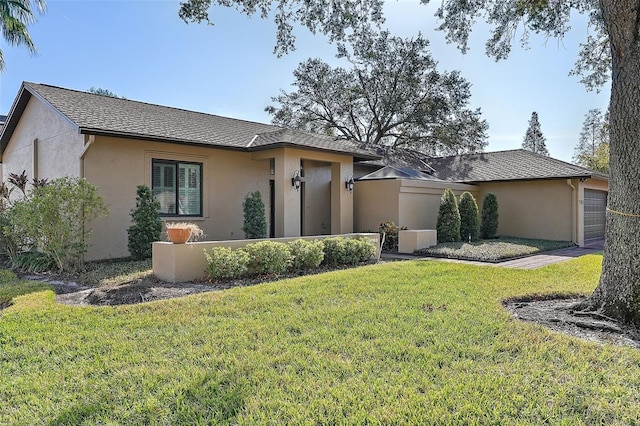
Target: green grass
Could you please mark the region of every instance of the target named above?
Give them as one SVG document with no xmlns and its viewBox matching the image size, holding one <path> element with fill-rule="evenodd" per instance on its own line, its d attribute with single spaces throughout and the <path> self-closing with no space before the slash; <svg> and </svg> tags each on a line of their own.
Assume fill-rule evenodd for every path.
<svg viewBox="0 0 640 426">
<path fill-rule="evenodd" d="M 119 307 L 67 307 L 55 303 L 52 291 L 40 291 L 16 297 L 14 305 L 0 313 L 0 424 L 94 425 L 101 424 L 179 425 L 210 424 L 568 424 L 632 424 L 640 418 L 640 351 L 587 342 L 548 331 L 542 327 L 514 320 L 501 306 L 502 299 L 524 294 L 589 293 L 597 284 L 602 256 L 592 255 L 531 271 L 421 261 L 389 263 L 140 305 Z"/>
<path fill-rule="evenodd" d="M 569 247 L 575 245 L 571 242 L 565 241 L 554 241 L 534 239 L 529 239 L 509 237 L 500 237 L 499 239 L 489 240 L 483 240 L 476 242 L 469 243 L 463 242 L 441 243 L 434 247 L 423 249 L 417 253 L 433 256 L 457 259 L 473 260 L 494 262 L 506 259 L 524 256 L 546 251 Z"/>
</svg>

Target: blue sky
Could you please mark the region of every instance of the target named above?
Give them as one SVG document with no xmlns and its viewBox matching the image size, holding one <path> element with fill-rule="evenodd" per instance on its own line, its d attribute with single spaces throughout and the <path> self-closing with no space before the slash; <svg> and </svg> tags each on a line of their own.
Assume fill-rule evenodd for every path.
<svg viewBox="0 0 640 426">
<path fill-rule="evenodd" d="M 0 46 L 5 54 L 6 70 L 0 77 L 0 114 L 7 114 L 23 80 L 85 90 L 93 86 L 105 88 L 130 99 L 268 123 L 271 117 L 263 110 L 281 90 L 291 90 L 292 72 L 301 61 L 309 57 L 318 57 L 335 64 L 335 49 L 321 36 L 314 36 L 301 29 L 297 30 L 297 51 L 280 59 L 271 54 L 276 37 L 274 23 L 255 17 L 249 18 L 232 9 L 216 8 L 211 11 L 215 26 L 186 24 L 178 18 L 179 1 L 63 1 L 49 0 L 47 13 L 29 28 L 38 49 L 37 56 L 30 56 L 25 49 L 9 47 L 2 39 Z M 455 46 L 446 44 L 443 34 L 434 30 L 437 24 L 433 14 L 438 1 L 428 7 L 419 5 L 417 0 L 388 1 L 385 11 L 387 20 L 385 25 L 391 32 L 404 37 L 416 35 L 420 30 L 431 42 L 431 50 L 441 70 L 459 69 L 464 77 L 472 83 L 472 107 L 480 107 L 489 125 L 489 151 L 520 148 L 532 111 L 537 111 L 551 156 L 570 162 L 585 115 L 590 108 L 606 109 L 609 98 L 609 86 L 599 93 L 586 91 L 577 78 L 567 76 L 577 56 L 578 44 L 586 38 L 586 21 L 579 16 L 572 22 L 573 30 L 562 42 L 532 37 L 529 51 L 515 46 L 509 59 L 498 63 L 484 55 L 484 44 L 489 30 L 480 24 L 472 36 L 470 53 L 462 55 Z"/>
</svg>

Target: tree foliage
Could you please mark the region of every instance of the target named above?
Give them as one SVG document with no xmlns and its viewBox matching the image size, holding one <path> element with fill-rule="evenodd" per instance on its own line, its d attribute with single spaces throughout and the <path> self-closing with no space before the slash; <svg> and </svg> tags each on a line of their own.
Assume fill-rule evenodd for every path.
<svg viewBox="0 0 640 426">
<path fill-rule="evenodd" d="M 522 144 L 522 148 L 539 154 L 549 156 L 549 154 L 545 143 L 546 139 L 542 132 L 537 112 L 533 111 L 531 116 L 527 130 Z"/>
<path fill-rule="evenodd" d="M 122 96 L 120 96 L 111 91 L 110 90 L 99 87 L 93 87 L 93 86 L 87 91 L 90 93 L 96 94 L 98 95 L 116 98 L 122 99 L 126 99 L 126 97 Z"/>
<path fill-rule="evenodd" d="M 461 196 L 459 206 L 458 206 L 460 217 L 460 239 L 463 241 L 477 241 L 479 236 L 480 226 L 478 214 L 478 207 L 475 199 L 470 192 L 464 192 Z"/>
<path fill-rule="evenodd" d="M 575 163 L 592 170 L 601 172 L 608 173 L 609 169 L 609 122 L 608 113 L 603 115 L 601 109 L 592 109 L 586 114 L 578 144 L 575 148 L 573 159 Z"/>
<path fill-rule="evenodd" d="M 131 211 L 132 225 L 127 229 L 128 237 L 128 248 L 132 258 L 136 260 L 140 260 L 150 258 L 152 254 L 152 243 L 160 240 L 163 227 L 163 223 L 160 217 L 160 203 L 154 198 L 150 188 L 144 185 L 137 186 L 136 207 Z"/>
<path fill-rule="evenodd" d="M 379 23 L 383 22 L 382 12 L 383 0 L 343 0 L 339 1 L 329 0 L 275 0 L 185 0 L 180 6 L 179 17 L 187 23 L 193 22 L 213 24 L 209 12 L 210 7 L 217 6 L 234 7 L 242 13 L 251 16 L 259 13 L 262 19 L 273 17 L 276 27 L 276 44 L 273 51 L 278 57 L 295 49 L 295 37 L 293 33 L 294 24 L 304 26 L 314 34 L 319 33 L 326 35 L 330 41 L 343 40 L 352 31 L 357 33 L 368 27 L 372 23 Z"/>
<path fill-rule="evenodd" d="M 308 59 L 302 62 L 294 72 L 296 91 L 285 93 L 271 99 L 281 105 L 267 107 L 266 111 L 273 115 L 274 124 L 320 133 L 325 133 L 371 145 L 409 146 L 431 154 L 452 154 L 482 151 L 486 145 L 487 124 L 481 117 L 481 110 L 469 110 L 470 85 L 457 71 L 440 73 L 428 49 L 429 42 L 421 36 L 405 39 L 383 32 L 377 35 L 367 31 L 352 39 L 351 47 L 340 43 L 337 56 L 350 62 L 351 68 L 332 67 L 320 59 Z"/>
<path fill-rule="evenodd" d="M 33 10 L 37 10 L 40 13 L 44 13 L 46 6 L 46 0 L 0 0 L 0 25 L 3 37 L 10 45 L 17 46 L 24 46 L 28 49 L 30 53 L 35 54 L 37 50 L 28 30 L 27 26 L 37 21 Z M 4 56 L 0 49 L 0 72 L 4 70 L 5 65 Z"/>
<path fill-rule="evenodd" d="M 441 198 L 437 220 L 437 237 L 438 243 L 447 242 L 454 242 L 460 240 L 460 231 L 461 219 L 455 195 L 451 189 L 446 188 Z"/>
</svg>

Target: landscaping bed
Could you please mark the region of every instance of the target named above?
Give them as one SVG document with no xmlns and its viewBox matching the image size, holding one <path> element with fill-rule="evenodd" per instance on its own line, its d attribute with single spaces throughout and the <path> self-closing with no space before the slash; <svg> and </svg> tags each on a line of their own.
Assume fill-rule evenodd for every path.
<svg viewBox="0 0 640 426">
<path fill-rule="evenodd" d="M 507 237 L 499 237 L 499 238 L 474 242 L 459 242 L 441 243 L 436 246 L 419 250 L 415 254 L 437 257 L 455 259 L 488 262 L 499 262 L 547 251 L 555 250 L 574 246 L 573 242 L 565 241 L 556 241 Z"/>
</svg>

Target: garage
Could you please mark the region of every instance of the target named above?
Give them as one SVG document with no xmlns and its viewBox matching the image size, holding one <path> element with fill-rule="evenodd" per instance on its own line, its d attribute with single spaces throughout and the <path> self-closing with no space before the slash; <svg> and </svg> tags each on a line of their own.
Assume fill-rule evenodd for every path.
<svg viewBox="0 0 640 426">
<path fill-rule="evenodd" d="M 584 239 L 587 240 L 600 239 L 604 238 L 605 232 L 606 206 L 607 202 L 607 191 L 601 191 L 584 189 Z"/>
</svg>

